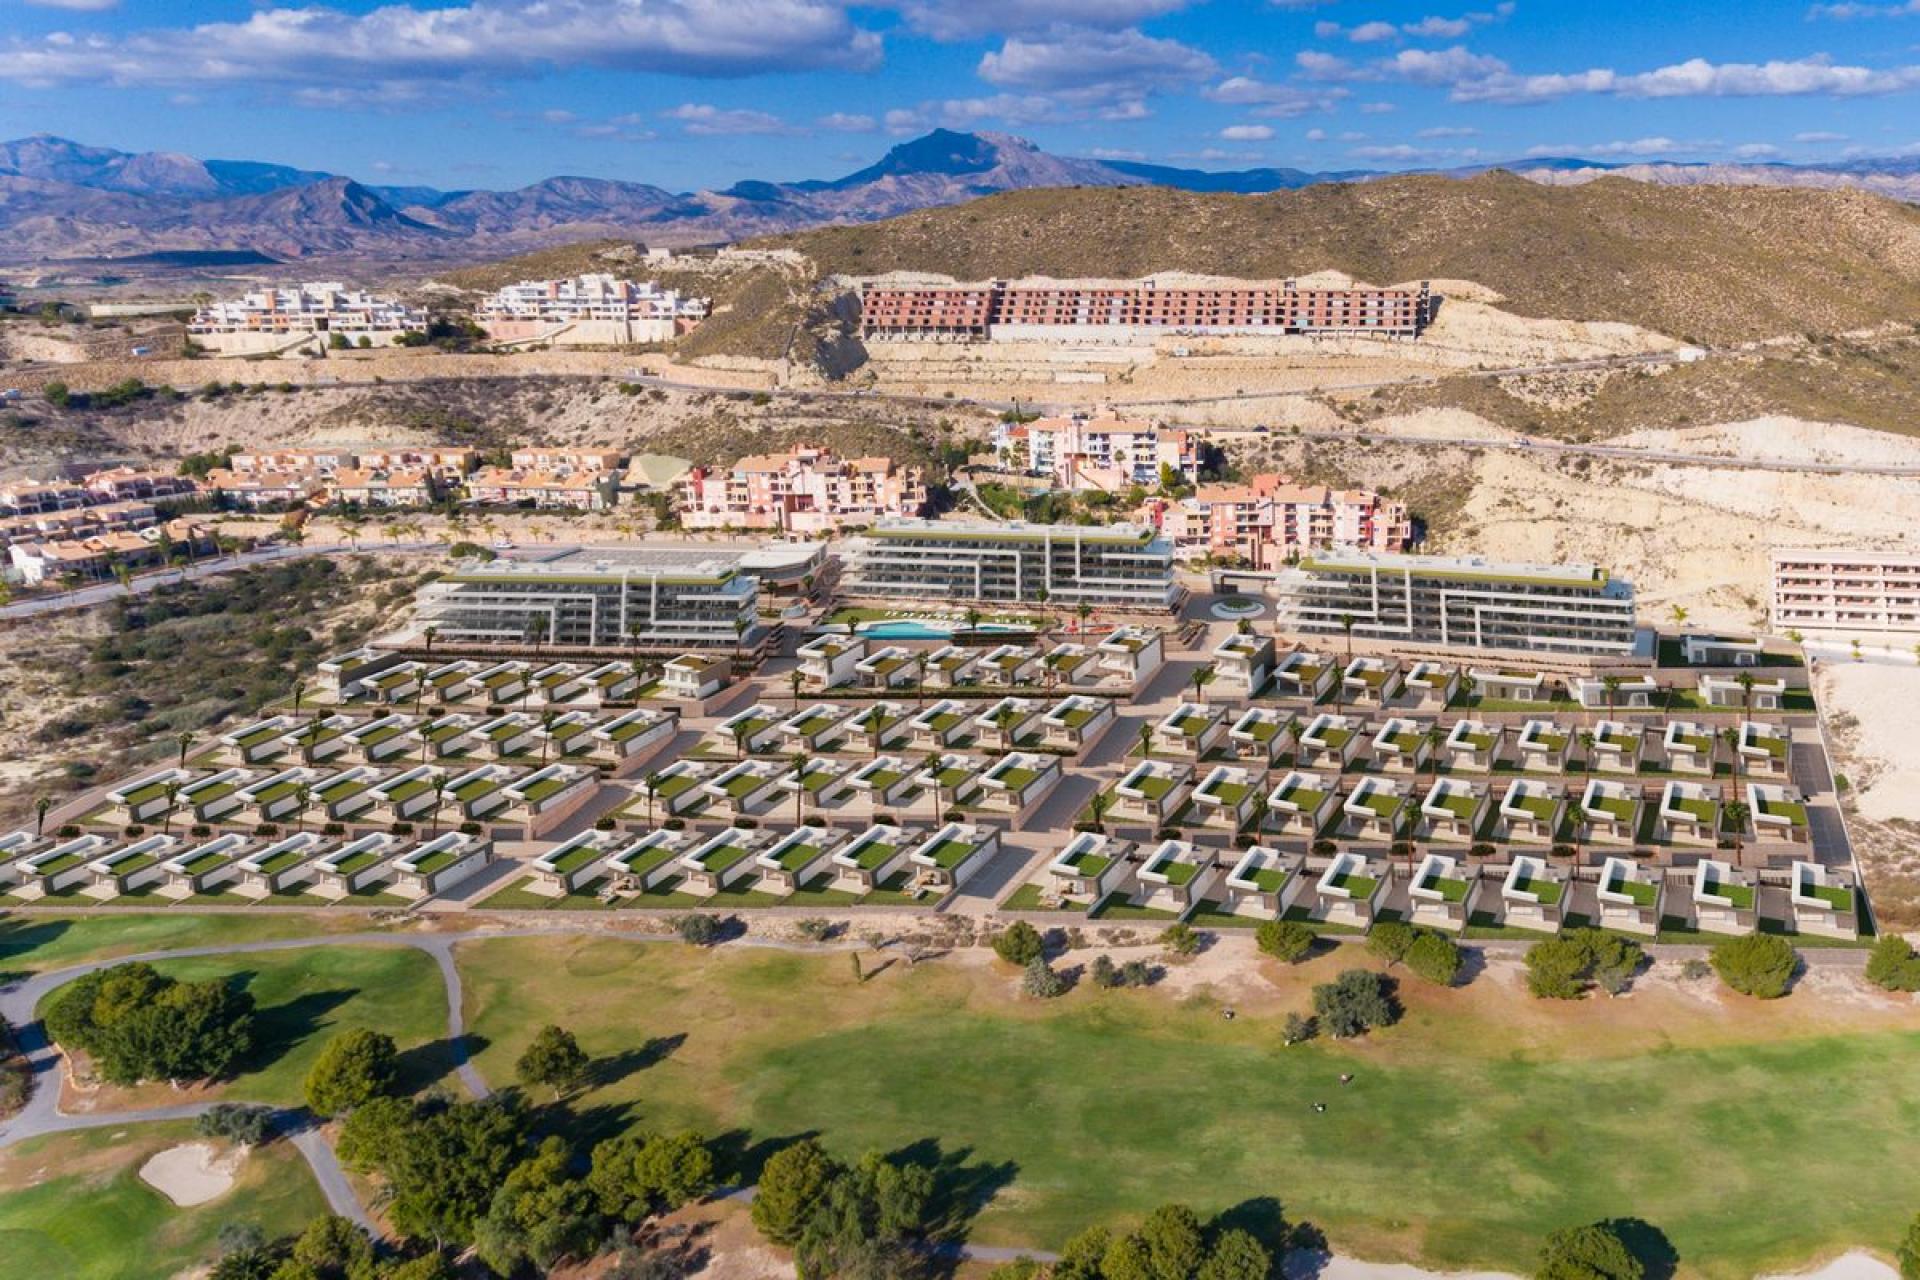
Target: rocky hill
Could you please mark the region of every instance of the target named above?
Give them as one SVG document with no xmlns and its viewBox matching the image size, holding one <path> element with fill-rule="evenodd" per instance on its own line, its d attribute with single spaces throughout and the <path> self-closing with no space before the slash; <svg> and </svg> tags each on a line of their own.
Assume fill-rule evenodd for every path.
<svg viewBox="0 0 1920 1280">
<path fill-rule="evenodd" d="M 860 226 L 826 227 L 765 242 L 803 250 L 824 274 L 922 270 L 968 279 L 1025 275 L 1130 276 L 1173 270 L 1259 279 L 1334 269 L 1368 282 L 1470 281 L 1500 294 L 1502 308 L 1527 316 L 1626 322 L 1690 341 L 1721 343 L 1800 333 L 1834 333 L 1920 315 L 1920 209 L 1856 192 L 1736 187 L 1661 187 L 1615 178 L 1556 188 L 1497 171 L 1467 180 L 1413 176 L 1252 196 L 1194 193 L 1157 187 L 1012 192 Z"/>
</svg>

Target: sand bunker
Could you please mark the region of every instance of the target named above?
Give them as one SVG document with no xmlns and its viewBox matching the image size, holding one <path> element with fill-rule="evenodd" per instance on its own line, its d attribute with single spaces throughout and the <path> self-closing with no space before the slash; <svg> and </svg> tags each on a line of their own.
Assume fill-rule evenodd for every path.
<svg viewBox="0 0 1920 1280">
<path fill-rule="evenodd" d="M 139 1177 L 181 1207 L 190 1207 L 211 1201 L 226 1193 L 233 1186 L 236 1167 L 244 1157 L 241 1151 L 222 1158 L 210 1143 L 181 1144 L 157 1153 L 140 1166 Z"/>
</svg>

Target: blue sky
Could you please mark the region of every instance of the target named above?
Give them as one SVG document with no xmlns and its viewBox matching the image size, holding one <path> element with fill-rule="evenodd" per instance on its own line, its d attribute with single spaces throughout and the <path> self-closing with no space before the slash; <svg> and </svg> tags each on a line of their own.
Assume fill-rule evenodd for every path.
<svg viewBox="0 0 1920 1280">
<path fill-rule="evenodd" d="M 390 183 L 506 187 L 561 173 L 623 178 L 684 190 L 737 180 L 837 176 L 931 126 L 1018 132 L 1059 153 L 1144 159 L 1200 167 L 1409 168 L 1571 153 L 1599 159 L 1819 159 L 1920 153 L 1920 0 L 1813 4 L 1695 0 L 1691 3 L 1401 3 L 1396 0 L 904 0 L 411 0 L 407 3 L 256 4 L 241 0 L 0 0 L 0 135 L 48 132 L 99 145 L 284 162 Z"/>
</svg>

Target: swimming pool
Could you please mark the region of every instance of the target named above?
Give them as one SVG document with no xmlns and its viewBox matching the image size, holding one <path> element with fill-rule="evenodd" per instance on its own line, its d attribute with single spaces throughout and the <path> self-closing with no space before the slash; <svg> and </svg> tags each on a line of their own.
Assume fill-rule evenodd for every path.
<svg viewBox="0 0 1920 1280">
<path fill-rule="evenodd" d="M 925 640 L 948 639 L 958 630 L 966 630 L 964 623 L 940 623 L 917 620 L 888 620 L 859 623 L 856 629 L 860 635 L 877 640 Z M 1031 633 L 1035 628 L 1014 624 L 982 622 L 975 630 L 981 632 Z"/>
</svg>

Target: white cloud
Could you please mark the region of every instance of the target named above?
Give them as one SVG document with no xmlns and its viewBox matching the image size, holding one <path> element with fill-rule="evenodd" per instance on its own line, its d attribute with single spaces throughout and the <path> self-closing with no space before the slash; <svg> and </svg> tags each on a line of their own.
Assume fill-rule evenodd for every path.
<svg viewBox="0 0 1920 1280">
<path fill-rule="evenodd" d="M 1360 103 L 1359 109 L 1362 114 L 1388 114 L 1397 110 L 1397 106 L 1394 102 L 1380 101 Z"/>
<path fill-rule="evenodd" d="M 882 37 L 855 25 L 836 0 L 752 0 L 750 15 L 734 0 L 472 0 L 441 9 L 394 2 L 361 14 L 318 5 L 258 10 L 243 20 L 146 30 L 115 38 L 14 38 L 0 43 L 0 79 L 35 85 L 106 83 L 120 86 L 262 84 L 350 94 L 378 85 L 388 94 L 433 83 L 472 82 L 581 66 L 713 76 L 738 76 L 778 70 L 830 68 L 871 69 L 881 61 Z"/>
<path fill-rule="evenodd" d="M 23 0 L 30 6 L 74 12 L 104 12 L 117 8 L 120 0 Z"/>
<path fill-rule="evenodd" d="M 1040 36 L 1007 39 L 999 50 L 983 54 L 977 69 L 981 79 L 1000 87 L 1044 91 L 1072 90 L 1133 83 L 1136 97 L 1150 90 L 1185 87 L 1214 73 L 1217 67 L 1209 54 L 1175 40 L 1151 37 L 1132 29 L 1115 32 L 1059 27 Z"/>
<path fill-rule="evenodd" d="M 1346 38 L 1353 43 L 1374 43 L 1396 39 L 1400 31 L 1394 24 L 1382 21 L 1369 21 L 1361 24 L 1346 32 Z M 1336 24 L 1320 24 L 1324 26 L 1333 26 Z"/>
<path fill-rule="evenodd" d="M 725 109 L 709 104 L 686 103 L 661 113 L 663 118 L 680 122 L 687 133 L 698 136 L 736 136 L 789 134 L 797 131 L 778 117 L 769 113 L 750 109 Z"/>
<path fill-rule="evenodd" d="M 1649 157 L 1666 155 L 1685 150 L 1698 149 L 1700 144 L 1686 144 L 1664 136 L 1578 145 L 1564 144 L 1534 146 L 1527 150 L 1526 155 L 1539 157 L 1571 155 L 1585 157 Z"/>
<path fill-rule="evenodd" d="M 1087 157 L 1100 160 L 1125 161 L 1141 162 L 1147 159 L 1146 152 L 1135 150 L 1098 147 L 1090 149 L 1085 153 Z"/>
<path fill-rule="evenodd" d="M 1220 130 L 1218 135 L 1222 140 L 1242 142 L 1265 141 L 1275 136 L 1273 128 L 1266 125 L 1242 125 L 1228 126 Z"/>
<path fill-rule="evenodd" d="M 1278 118 L 1292 118 L 1315 111 L 1332 111 L 1350 91 L 1337 87 L 1319 87 L 1308 89 L 1294 85 L 1262 81 L 1248 76 L 1234 76 L 1203 90 L 1203 96 L 1212 101 L 1228 105 L 1251 107 L 1254 115 Z"/>
<path fill-rule="evenodd" d="M 1733 150 L 1733 154 L 1736 158 L 1754 160 L 1774 158 L 1783 154 L 1777 145 L 1761 143 L 1750 143 L 1736 146 Z"/>
<path fill-rule="evenodd" d="M 1624 74 L 1604 67 L 1571 74 L 1518 75 L 1504 69 L 1463 77 L 1453 85 L 1453 100 L 1515 104 L 1545 101 L 1583 93 L 1642 98 L 1796 96 L 1858 97 L 1890 94 L 1920 87 L 1920 66 L 1880 68 L 1838 65 L 1821 56 L 1790 61 L 1715 64 L 1699 57 L 1643 73 Z"/>
<path fill-rule="evenodd" d="M 1352 26 L 1344 26 L 1337 21 L 1323 20 L 1316 22 L 1313 32 L 1317 38 L 1326 40 L 1343 38 L 1353 43 L 1378 43 L 1403 39 L 1460 39 L 1479 26 L 1503 21 L 1515 10 L 1513 3 L 1501 3 L 1492 12 L 1478 11 L 1455 17 L 1429 15 L 1417 21 L 1399 24 L 1378 20 L 1364 21 Z"/>
<path fill-rule="evenodd" d="M 897 0 L 897 7 L 911 28 L 939 40 L 959 40 L 1035 32 L 1056 25 L 1117 29 L 1185 8 L 1188 0 Z"/>
<path fill-rule="evenodd" d="M 1806 144 L 1828 144 L 1845 142 L 1849 140 L 1849 135 L 1827 131 L 1803 131 L 1792 136 L 1792 142 Z"/>
<path fill-rule="evenodd" d="M 1327 140 L 1329 136 L 1326 130 L 1321 128 L 1313 128 L 1308 130 L 1304 136 L 1307 141 L 1314 142 L 1323 142 Z"/>
<path fill-rule="evenodd" d="M 903 108 L 897 108 L 886 111 L 883 117 L 883 126 L 887 132 L 897 136 L 921 132 L 929 127 L 930 122 L 922 112 Z"/>
<path fill-rule="evenodd" d="M 1866 18 L 1887 18 L 1920 15 L 1920 0 L 1906 0 L 1906 3 L 1888 4 L 1862 3 L 1841 3 L 1815 4 L 1808 10 L 1809 20 L 1828 19 L 1844 21 Z"/>
<path fill-rule="evenodd" d="M 1354 158 L 1379 161 L 1406 162 L 1429 161 L 1450 153 L 1440 150 L 1420 148 L 1404 143 L 1396 144 L 1363 146 L 1350 149 L 1348 154 Z"/>
<path fill-rule="evenodd" d="M 1471 127 L 1449 126 L 1437 126 L 1419 130 L 1416 136 L 1423 139 L 1442 139 L 1468 137 L 1477 135 L 1478 130 Z"/>
<path fill-rule="evenodd" d="M 865 114 L 854 114 L 835 112 L 818 118 L 816 122 L 820 127 L 831 131 L 859 133 L 872 132 L 877 128 L 877 122 L 873 116 Z"/>
</svg>

